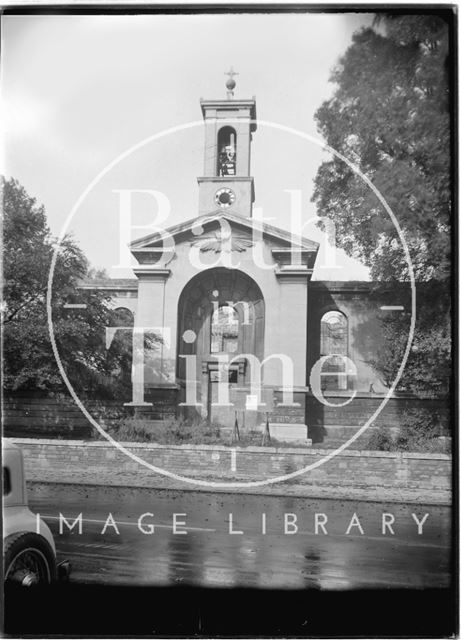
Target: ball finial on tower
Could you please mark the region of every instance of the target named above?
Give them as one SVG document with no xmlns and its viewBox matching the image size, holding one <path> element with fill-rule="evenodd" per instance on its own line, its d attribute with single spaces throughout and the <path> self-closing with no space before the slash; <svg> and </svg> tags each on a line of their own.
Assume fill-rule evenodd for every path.
<svg viewBox="0 0 461 640">
<path fill-rule="evenodd" d="M 234 91 L 236 84 L 234 77 L 235 75 L 239 75 L 238 73 L 234 71 L 232 65 L 230 69 L 230 70 L 224 74 L 229 76 L 229 78 L 226 82 L 227 94 L 227 96 L 230 100 L 234 95 Z"/>
</svg>

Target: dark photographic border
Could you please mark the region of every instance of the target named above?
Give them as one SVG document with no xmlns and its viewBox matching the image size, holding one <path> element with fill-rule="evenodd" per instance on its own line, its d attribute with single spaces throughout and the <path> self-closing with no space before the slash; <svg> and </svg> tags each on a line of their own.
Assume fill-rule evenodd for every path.
<svg viewBox="0 0 461 640">
<path fill-rule="evenodd" d="M 458 432 L 453 428 L 452 583 L 449 589 L 400 590 L 382 589 L 359 591 L 329 592 L 304 590 L 292 591 L 238 589 L 93 587 L 68 584 L 40 592 L 31 591 L 26 594 L 4 593 L 4 631 L 12 637 L 51 637 L 295 637 L 450 637 L 459 633 L 459 484 Z M 180 5 L 163 4 L 147 5 L 100 4 L 11 6 L 2 8 L 2 15 L 52 15 L 219 14 L 383 12 L 406 14 L 432 14 L 440 16 L 448 22 L 451 42 L 450 67 L 452 136 L 451 141 L 451 178 L 453 202 L 452 258 L 452 281 L 453 299 L 457 300 L 458 284 L 458 161 L 457 152 L 458 134 L 457 45 L 458 31 L 456 7 L 450 4 L 431 5 L 347 4 L 237 4 L 219 5 L 211 3 Z M 456 373 L 459 369 L 458 343 L 455 337 L 453 352 L 451 407 L 452 424 L 457 426 L 459 418 Z M 452 312 L 453 326 L 457 327 L 459 321 L 458 309 L 454 304 Z"/>
</svg>

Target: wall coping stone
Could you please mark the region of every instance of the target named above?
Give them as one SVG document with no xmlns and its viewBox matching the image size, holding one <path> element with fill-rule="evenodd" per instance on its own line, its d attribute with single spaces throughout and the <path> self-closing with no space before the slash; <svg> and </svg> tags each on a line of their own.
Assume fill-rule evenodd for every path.
<svg viewBox="0 0 461 640">
<path fill-rule="evenodd" d="M 18 401 L 33 402 L 47 401 L 68 402 L 78 408 L 71 397 L 65 394 L 52 396 L 43 395 L 35 396 L 24 395 L 20 392 L 6 392 L 4 395 L 4 402 Z M 430 400 L 435 401 L 449 401 L 449 395 L 446 393 L 437 394 L 416 393 L 405 391 L 395 391 L 390 395 L 390 399 Z M 354 398 L 370 398 L 378 400 L 387 397 L 388 391 L 379 392 L 375 391 L 371 392 L 363 389 L 357 390 Z M 324 390 L 322 394 L 326 397 L 350 397 L 352 390 Z M 115 399 L 98 400 L 93 398 L 88 398 L 84 400 L 89 403 L 106 404 L 119 403 L 119 400 Z M 294 391 L 298 390 L 305 393 L 308 398 L 315 398 L 314 394 L 308 389 L 310 387 L 300 386 L 294 388 Z M 178 388 L 178 384 L 164 385 L 160 384 L 152 385 L 155 388 Z M 283 388 L 276 385 L 272 387 L 275 390 L 283 390 Z"/>
<path fill-rule="evenodd" d="M 437 395 L 419 394 L 410 392 L 398 391 L 394 391 L 389 397 L 390 400 L 404 400 L 443 401 L 448 402 L 450 397 L 446 394 Z M 357 398 L 367 398 L 371 399 L 382 400 L 387 397 L 388 391 L 381 392 L 377 391 L 355 390 L 354 400 Z M 350 397 L 354 389 L 350 389 L 346 390 L 326 390 L 322 391 L 323 397 Z M 310 391 L 305 394 L 309 398 L 315 398 L 315 395 Z M 339 404 L 337 408 L 342 408 Z"/>
<path fill-rule="evenodd" d="M 308 448 L 304 449 L 287 447 L 262 447 L 252 446 L 246 447 L 215 445 L 195 445 L 191 444 L 177 445 L 165 445 L 154 443 L 142 443 L 120 442 L 125 448 L 145 450 L 168 449 L 180 451 L 184 450 L 225 452 L 229 453 L 233 449 L 239 449 L 239 453 L 249 452 L 254 453 L 275 455 L 291 454 L 318 458 L 332 453 L 335 449 L 314 449 Z M 451 455 L 438 453 L 400 452 L 372 451 L 368 450 L 361 451 L 346 449 L 336 455 L 346 457 L 381 458 L 428 460 L 451 460 Z M 20 447 L 21 444 L 28 445 L 66 446 L 95 447 L 113 447 L 112 443 L 100 441 L 72 440 L 41 439 L 37 438 L 16 438 L 8 438 Z"/>
</svg>

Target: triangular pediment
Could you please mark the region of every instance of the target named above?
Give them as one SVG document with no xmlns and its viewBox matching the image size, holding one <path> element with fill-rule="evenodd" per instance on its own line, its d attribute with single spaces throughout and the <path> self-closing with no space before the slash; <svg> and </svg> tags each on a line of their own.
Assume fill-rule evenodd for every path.
<svg viewBox="0 0 461 640">
<path fill-rule="evenodd" d="M 241 216 L 218 210 L 218 211 L 188 220 L 168 228 L 162 233 L 154 233 L 131 242 L 130 247 L 131 251 L 135 255 L 150 249 L 154 249 L 162 246 L 165 236 L 173 237 L 175 245 L 185 242 L 208 240 L 212 242 L 214 236 L 219 241 L 221 231 L 225 236 L 229 228 L 236 244 L 254 239 L 269 243 L 272 248 L 287 249 L 291 247 L 302 251 L 316 254 L 319 247 L 318 243 L 302 237 L 295 237 L 289 232 L 274 226 L 249 218 L 245 218 Z"/>
</svg>

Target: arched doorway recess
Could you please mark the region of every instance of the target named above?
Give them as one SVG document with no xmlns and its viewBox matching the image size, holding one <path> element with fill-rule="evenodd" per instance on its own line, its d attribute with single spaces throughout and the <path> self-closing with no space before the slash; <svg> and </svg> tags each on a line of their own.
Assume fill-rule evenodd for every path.
<svg viewBox="0 0 461 640">
<path fill-rule="evenodd" d="M 234 415 L 233 407 L 216 407 L 219 376 L 224 374 L 217 369 L 219 361 L 227 358 L 230 363 L 227 375 L 230 391 L 244 393 L 250 382 L 250 371 L 244 358 L 239 358 L 239 354 L 251 354 L 262 360 L 264 356 L 264 339 L 265 305 L 261 289 L 253 279 L 242 271 L 223 268 L 214 268 L 202 272 L 191 279 L 183 289 L 178 302 L 177 371 L 177 379 L 180 386 L 180 402 L 184 402 L 186 397 L 187 375 L 191 376 L 192 364 L 195 377 L 197 403 L 202 404 L 198 412 L 212 421 L 228 426 L 233 423 Z M 188 374 L 185 356 L 190 356 Z"/>
</svg>

